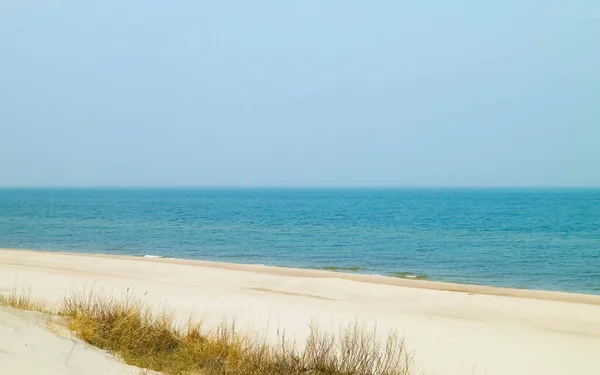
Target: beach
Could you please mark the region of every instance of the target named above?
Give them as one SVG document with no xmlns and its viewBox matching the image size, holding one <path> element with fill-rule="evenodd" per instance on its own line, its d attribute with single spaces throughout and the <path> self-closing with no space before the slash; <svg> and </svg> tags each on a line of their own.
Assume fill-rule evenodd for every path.
<svg viewBox="0 0 600 375">
<path fill-rule="evenodd" d="M 600 296 L 494 288 L 321 271 L 169 259 L 57 253 L 0 249 L 0 293 L 7 294 L 13 291 L 30 293 L 31 297 L 59 305 L 67 293 L 77 290 L 92 290 L 109 295 L 136 294 L 156 308 L 172 308 L 178 320 L 184 322 L 193 317 L 215 325 L 226 319 L 235 320 L 240 329 L 263 334 L 267 340 L 275 340 L 279 331 L 302 342 L 307 335 L 309 324 L 316 322 L 325 330 L 336 330 L 341 326 L 357 321 L 368 326 L 375 326 L 382 335 L 395 328 L 404 337 L 407 348 L 413 355 L 415 373 L 460 375 L 477 374 L 499 375 L 504 374 L 524 375 L 583 374 L 600 373 L 600 364 L 597 353 L 600 343 Z"/>
<path fill-rule="evenodd" d="M 599 149 L 600 54 L 595 46 L 600 26 L 600 1 L 419 2 L 415 1 L 184 2 L 110 1 L 96 2 L 4 2 L 0 14 L 0 258 L 0 375 L 600 375 L 600 153 Z"/>
</svg>

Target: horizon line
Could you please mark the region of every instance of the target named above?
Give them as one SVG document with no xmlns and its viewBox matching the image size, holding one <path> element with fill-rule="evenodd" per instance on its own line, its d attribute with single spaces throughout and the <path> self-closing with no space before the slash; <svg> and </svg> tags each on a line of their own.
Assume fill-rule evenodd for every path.
<svg viewBox="0 0 600 375">
<path fill-rule="evenodd" d="M 363 185 L 308 185 L 304 186 L 300 185 L 262 185 L 258 186 L 248 185 L 235 186 L 229 185 L 216 186 L 204 185 L 42 185 L 38 186 L 30 185 L 0 185 L 0 189 L 187 189 L 210 190 L 270 190 L 274 189 L 289 190 L 297 190 L 301 189 L 310 190 L 329 190 L 338 189 L 342 190 L 387 189 L 409 190 L 420 189 L 521 189 L 600 189 L 600 186 L 568 185 L 463 185 Z"/>
</svg>

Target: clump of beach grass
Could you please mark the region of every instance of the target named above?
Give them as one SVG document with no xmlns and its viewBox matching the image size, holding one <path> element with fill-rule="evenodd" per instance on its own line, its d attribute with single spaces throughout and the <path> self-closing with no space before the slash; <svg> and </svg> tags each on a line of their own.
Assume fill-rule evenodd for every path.
<svg viewBox="0 0 600 375">
<path fill-rule="evenodd" d="M 200 324 L 188 324 L 184 330 L 176 326 L 172 313 L 165 309 L 158 313 L 133 296 L 121 298 L 108 298 L 97 294 L 76 292 L 66 296 L 60 313 L 68 319 L 68 326 L 84 341 L 113 353 L 128 364 L 172 375 L 189 374 L 222 375 L 409 375 L 409 361 L 401 338 L 395 333 L 391 333 L 385 342 L 381 342 L 375 330 L 368 330 L 356 323 L 340 330 L 339 334 L 327 334 L 320 331 L 317 325 L 311 325 L 310 334 L 302 349 L 281 334 L 276 345 L 270 345 L 265 342 L 247 335 L 242 335 L 237 331 L 234 323 L 224 323 L 215 329 L 205 332 Z"/>
<path fill-rule="evenodd" d="M 58 313 L 66 320 L 68 328 L 89 344 L 109 351 L 128 364 L 169 375 L 201 374 L 206 375 L 410 375 L 410 361 L 402 340 L 396 332 L 390 333 L 385 341 L 381 341 L 375 329 L 369 330 L 356 322 L 343 328 L 336 334 L 325 333 L 315 324 L 310 325 L 310 333 L 301 350 L 281 332 L 276 344 L 271 345 L 253 336 L 240 334 L 233 323 L 224 323 L 212 330 L 203 330 L 202 324 L 189 322 L 184 329 L 176 325 L 173 313 L 166 309 L 156 311 L 131 294 L 127 294 L 121 298 L 108 297 L 92 291 L 88 293 L 76 291 L 66 296 Z M 8 296 L 0 295 L 0 302 L 18 309 L 54 314 L 47 303 L 33 299 L 29 290 L 18 293 L 15 289 Z"/>
<path fill-rule="evenodd" d="M 52 313 L 52 310 L 48 304 L 43 301 L 38 300 L 31 298 L 31 289 L 23 290 L 19 293 L 16 289 L 12 289 L 11 293 L 7 295 L 0 294 L 0 303 L 2 303 L 17 309 L 24 310 L 41 312 L 48 313 Z"/>
</svg>

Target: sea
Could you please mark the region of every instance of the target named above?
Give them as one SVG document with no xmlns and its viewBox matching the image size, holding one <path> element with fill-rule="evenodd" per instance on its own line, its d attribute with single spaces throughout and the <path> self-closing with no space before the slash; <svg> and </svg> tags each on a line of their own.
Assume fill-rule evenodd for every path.
<svg viewBox="0 0 600 375">
<path fill-rule="evenodd" d="M 54 188 L 20 189 L 2 188 L 0 192 L 0 248 L 6 248 L 192 259 L 303 268 L 517 288 L 600 294 L 600 189 L 183 189 L 62 189 Z"/>
</svg>

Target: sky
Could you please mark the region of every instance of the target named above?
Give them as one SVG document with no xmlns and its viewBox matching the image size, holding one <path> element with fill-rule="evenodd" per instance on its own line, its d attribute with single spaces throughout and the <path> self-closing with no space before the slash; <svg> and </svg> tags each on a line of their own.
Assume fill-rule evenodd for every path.
<svg viewBox="0 0 600 375">
<path fill-rule="evenodd" d="M 597 0 L 413 1 L 312 1 L 201 1 L 105 0 L 97 2 L 3 0 L 0 9 L 0 186 L 131 186 L 284 187 L 553 186 L 600 187 L 600 4 Z"/>
</svg>

